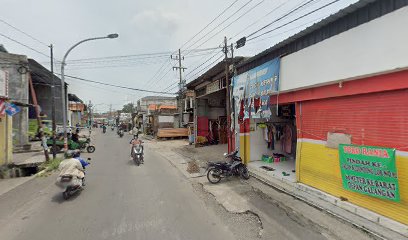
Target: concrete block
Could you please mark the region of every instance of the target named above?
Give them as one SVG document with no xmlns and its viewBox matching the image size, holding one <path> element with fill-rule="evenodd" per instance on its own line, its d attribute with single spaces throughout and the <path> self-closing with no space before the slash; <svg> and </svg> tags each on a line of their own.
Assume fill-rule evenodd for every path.
<svg viewBox="0 0 408 240">
<path fill-rule="evenodd" d="M 336 203 L 340 200 L 339 199 L 335 197 L 317 189 L 311 187 L 304 184 L 299 183 L 297 186 L 297 188 L 301 191 L 307 192 L 307 193 L 320 199 L 331 203 L 334 204 L 338 204 Z"/>
<path fill-rule="evenodd" d="M 406 237 L 408 237 L 408 225 L 403 224 L 380 215 L 379 222 L 381 225 L 393 230 L 405 236 Z"/>
<path fill-rule="evenodd" d="M 337 202 L 337 206 L 339 206 L 339 207 L 352 213 L 357 213 L 356 206 L 356 205 L 350 203 L 345 201 L 339 201 Z"/>
<path fill-rule="evenodd" d="M 356 214 L 369 220 L 373 222 L 379 223 L 380 215 L 367 209 L 357 206 L 356 207 Z"/>
</svg>

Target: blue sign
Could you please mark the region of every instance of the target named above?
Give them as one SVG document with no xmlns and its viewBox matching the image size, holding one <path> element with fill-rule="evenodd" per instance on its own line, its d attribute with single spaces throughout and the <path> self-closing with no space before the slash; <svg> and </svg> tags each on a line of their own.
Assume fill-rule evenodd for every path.
<svg viewBox="0 0 408 240">
<path fill-rule="evenodd" d="M 251 108 L 251 115 L 253 118 L 266 117 L 270 116 L 269 103 L 269 96 L 275 93 L 279 90 L 279 82 L 280 62 L 280 58 L 276 58 L 250 70 L 235 77 L 233 83 L 234 83 L 233 94 L 234 97 L 240 99 L 246 99 L 245 104 L 247 108 Z M 244 119 L 248 117 L 249 112 L 246 111 Z"/>
<path fill-rule="evenodd" d="M 6 105 L 5 112 L 10 116 L 12 116 L 16 114 L 22 110 L 19 107 L 12 103 L 6 103 Z"/>
</svg>

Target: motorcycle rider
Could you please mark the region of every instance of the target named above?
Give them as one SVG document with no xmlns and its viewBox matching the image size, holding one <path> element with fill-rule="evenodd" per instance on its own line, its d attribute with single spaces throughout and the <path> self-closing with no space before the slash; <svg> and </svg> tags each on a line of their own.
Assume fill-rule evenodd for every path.
<svg viewBox="0 0 408 240">
<path fill-rule="evenodd" d="M 80 161 L 81 164 L 84 170 L 84 176 L 85 174 L 85 170 L 86 166 L 90 165 L 89 164 L 88 162 L 83 159 L 80 155 L 80 150 L 74 150 L 73 158 L 74 158 Z M 85 186 L 85 176 L 82 180 L 82 186 Z"/>
<path fill-rule="evenodd" d="M 144 146 L 142 144 L 143 142 L 135 136 L 134 137 L 130 142 L 131 146 L 131 159 L 133 159 L 133 147 L 137 145 L 138 144 L 140 144 L 142 157 L 142 162 L 144 161 L 144 157 L 143 159 L 144 153 Z"/>
<path fill-rule="evenodd" d="M 85 170 L 81 163 L 78 159 L 74 158 L 75 152 L 76 151 L 68 150 L 65 155 L 65 159 L 61 162 L 58 168 L 60 171 L 60 173 L 57 179 L 57 182 L 60 182 L 62 176 L 67 175 L 71 175 L 75 177 L 80 180 L 80 184 L 82 185 L 84 181 L 85 174 Z"/>
<path fill-rule="evenodd" d="M 135 125 L 132 130 L 132 131 L 134 138 L 138 138 L 139 130 L 136 125 Z"/>
</svg>

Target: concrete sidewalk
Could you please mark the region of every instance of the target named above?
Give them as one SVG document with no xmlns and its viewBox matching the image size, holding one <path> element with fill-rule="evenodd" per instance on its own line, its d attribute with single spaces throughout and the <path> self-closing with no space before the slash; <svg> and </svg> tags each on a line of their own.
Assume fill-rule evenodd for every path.
<svg viewBox="0 0 408 240">
<path fill-rule="evenodd" d="M 12 178 L 6 179 L 0 179 L 0 196 L 1 196 L 6 193 L 31 180 L 35 178 L 35 176 L 31 176 L 27 177 Z"/>
<path fill-rule="evenodd" d="M 320 193 L 320 198 L 315 196 L 307 186 L 300 184 L 295 187 L 292 182 L 273 178 L 261 169 L 249 166 L 252 177 L 249 181 L 242 181 L 234 178 L 222 180 L 222 183 L 214 185 L 209 183 L 206 178 L 205 171 L 202 167 L 200 173 L 190 174 L 187 170 L 187 162 L 194 160 L 198 160 L 203 163 L 214 155 L 222 154 L 220 149 L 217 145 L 195 149 L 191 150 L 187 142 L 179 141 L 174 141 L 160 142 L 152 141 L 151 146 L 155 149 L 175 167 L 179 169 L 183 174 L 187 178 L 191 181 L 202 184 L 203 188 L 216 198 L 217 201 L 227 210 L 235 213 L 254 212 L 261 215 L 263 211 L 268 211 L 268 209 L 258 208 L 259 204 L 253 205 L 251 198 L 245 195 L 249 193 L 248 187 L 262 194 L 267 198 L 275 202 L 289 214 L 294 213 L 299 214 L 323 229 L 329 230 L 329 234 L 335 235 L 337 239 L 361 239 L 356 232 L 350 230 L 344 231 L 344 225 L 351 227 L 358 227 L 363 232 L 369 232 L 371 236 L 380 239 L 407 239 L 405 234 L 407 230 L 403 228 L 402 224 L 394 224 L 394 222 L 384 222 L 393 226 L 386 226 L 379 224 L 379 222 L 371 221 L 341 207 L 352 205 L 348 203 L 339 201 L 337 206 L 323 197 L 328 194 Z M 359 211 L 367 214 L 372 213 L 367 210 L 361 208 Z M 293 194 L 297 192 L 300 194 Z"/>
</svg>

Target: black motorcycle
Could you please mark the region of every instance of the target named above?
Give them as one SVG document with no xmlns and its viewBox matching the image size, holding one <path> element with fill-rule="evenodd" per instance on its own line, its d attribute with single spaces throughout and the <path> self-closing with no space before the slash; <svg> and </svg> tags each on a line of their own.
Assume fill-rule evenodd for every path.
<svg viewBox="0 0 408 240">
<path fill-rule="evenodd" d="M 132 147 L 132 156 L 133 160 L 138 167 L 141 163 L 144 163 L 143 148 L 142 143 L 138 144 L 136 144 L 136 145 Z"/>
<path fill-rule="evenodd" d="M 121 128 L 118 132 L 119 137 L 122 138 L 124 136 L 124 132 Z"/>
<path fill-rule="evenodd" d="M 70 197 L 83 190 L 84 190 L 85 182 L 85 178 L 79 179 L 73 175 L 67 174 L 62 176 L 57 184 L 57 185 L 66 190 L 62 193 L 64 200 L 68 200 Z M 87 159 L 88 164 L 90 164 L 91 157 Z"/>
<path fill-rule="evenodd" d="M 242 163 L 241 157 L 237 156 L 239 150 L 235 150 L 235 151 L 229 154 L 225 153 L 224 157 L 230 160 L 229 161 L 221 162 L 209 162 L 207 169 L 207 178 L 210 183 L 215 184 L 220 182 L 222 178 L 233 176 L 239 176 L 246 180 L 250 178 L 249 172 L 245 164 Z"/>
</svg>

